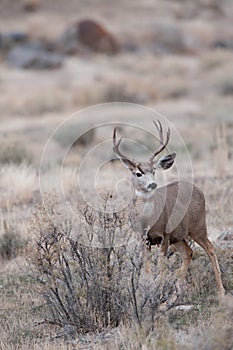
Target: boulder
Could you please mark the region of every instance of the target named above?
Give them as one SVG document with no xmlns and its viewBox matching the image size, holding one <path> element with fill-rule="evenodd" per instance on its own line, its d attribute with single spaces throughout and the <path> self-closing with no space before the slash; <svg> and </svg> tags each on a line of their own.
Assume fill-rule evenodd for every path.
<svg viewBox="0 0 233 350">
<path fill-rule="evenodd" d="M 28 39 L 28 37 L 26 33 L 20 32 L 15 31 L 15 32 L 4 33 L 0 34 L 0 49 L 7 50 L 12 47 L 19 44 L 25 43 Z"/>
<path fill-rule="evenodd" d="M 42 0 L 23 0 L 22 3 L 22 7 L 25 11 L 32 12 L 38 10 L 39 6 L 40 7 Z"/>
<path fill-rule="evenodd" d="M 54 69 L 59 68 L 63 65 L 64 58 L 62 55 L 55 53 L 50 52 L 44 49 L 42 45 L 33 43 L 26 43 L 28 44 L 19 45 L 13 48 L 8 52 L 7 56 L 7 60 L 10 65 L 20 68 L 27 69 Z"/>
<path fill-rule="evenodd" d="M 233 241 L 233 232 L 224 232 L 217 238 L 218 240 L 219 241 Z"/>
<path fill-rule="evenodd" d="M 78 37 L 77 30 L 77 26 L 71 26 L 66 30 L 58 40 L 56 44 L 56 50 L 65 54 L 74 54 L 79 53 L 80 49 L 80 45 L 77 38 Z"/>
<path fill-rule="evenodd" d="M 213 43 L 212 46 L 215 50 L 215 48 L 220 49 L 233 50 L 233 40 L 229 40 L 221 39 L 223 40 L 218 40 Z"/>
<path fill-rule="evenodd" d="M 109 32 L 104 26 L 97 22 L 92 20 L 86 19 L 88 20 L 83 20 L 78 23 L 77 28 L 77 33 L 79 42 L 93 51 L 98 52 L 102 52 L 110 54 L 116 54 L 119 50 L 119 45 L 114 35 Z"/>
</svg>

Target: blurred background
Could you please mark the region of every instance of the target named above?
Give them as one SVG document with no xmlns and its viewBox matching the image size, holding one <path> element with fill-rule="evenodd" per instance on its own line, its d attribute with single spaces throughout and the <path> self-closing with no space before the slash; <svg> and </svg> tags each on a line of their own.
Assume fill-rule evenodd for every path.
<svg viewBox="0 0 233 350">
<path fill-rule="evenodd" d="M 172 122 L 182 135 L 192 156 L 201 162 L 198 171 L 218 175 L 227 174 L 228 160 L 232 158 L 232 143 L 233 119 L 232 115 L 233 103 L 233 31 L 232 27 L 233 15 L 233 4 L 231 0 L 208 0 L 140 1 L 120 0 L 116 2 L 104 0 L 95 1 L 81 0 L 64 1 L 60 0 L 0 0 L 0 23 L 0 162 L 20 162 L 25 159 L 38 165 L 42 149 L 46 140 L 55 127 L 63 120 L 80 109 L 97 104 L 116 101 L 140 104 L 154 108 Z M 69 131 L 62 135 L 54 147 L 63 147 L 69 140 Z M 217 148 L 223 148 L 220 157 Z M 215 157 L 214 161 L 208 162 L 210 157 Z M 111 112 L 107 117 L 111 122 Z"/>
<path fill-rule="evenodd" d="M 168 120 L 182 137 L 191 156 L 194 172 L 194 180 L 200 183 L 206 192 L 216 189 L 214 195 L 223 199 L 232 187 L 233 105 L 233 2 L 229 0 L 176 0 L 172 1 L 146 0 L 141 1 L 119 0 L 115 2 L 104 0 L 95 1 L 83 0 L 64 1 L 60 0 L 0 0 L 0 157 L 1 168 L 0 183 L 2 206 L 12 208 L 15 204 L 32 201 L 38 190 L 38 172 L 43 149 L 50 135 L 60 123 L 79 111 L 91 106 L 111 102 L 127 102 L 152 108 Z M 48 189 L 54 185 L 54 169 L 60 172 L 62 162 L 65 185 L 71 193 L 77 183 L 70 181 L 86 153 L 99 142 L 111 137 L 113 126 L 88 130 L 103 121 L 111 123 L 133 123 L 151 129 L 154 116 L 138 107 L 128 105 L 126 110 L 109 105 L 91 112 L 87 111 L 78 117 L 74 126 L 66 124 L 58 130 L 50 143 L 49 160 L 45 165 L 44 171 Z M 121 134 L 140 141 L 153 151 L 155 141 L 122 127 Z M 141 150 L 130 146 L 126 140 L 121 147 L 133 157 L 140 157 Z M 184 152 L 180 145 L 175 145 L 175 137 L 171 137 L 171 146 L 179 155 L 179 160 Z M 103 151 L 99 157 L 92 157 L 98 165 L 107 160 Z M 112 177 L 113 171 L 112 166 L 106 176 L 108 180 Z M 221 209 L 229 205 L 228 201 L 221 204 Z M 85 133 L 76 143 L 76 137 Z M 69 154 L 63 157 L 68 148 Z M 219 210 L 219 202 L 215 210 Z"/>
</svg>

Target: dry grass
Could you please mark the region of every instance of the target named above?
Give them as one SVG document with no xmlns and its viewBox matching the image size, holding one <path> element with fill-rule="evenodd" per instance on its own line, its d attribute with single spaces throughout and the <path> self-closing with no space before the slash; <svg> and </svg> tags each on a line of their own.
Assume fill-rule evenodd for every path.
<svg viewBox="0 0 233 350">
<path fill-rule="evenodd" d="M 130 280 L 125 274 L 130 264 L 124 268 L 124 279 L 116 273 L 113 279 L 119 288 L 114 301 L 123 293 L 125 297 L 120 306 L 130 305 L 130 309 L 115 326 L 101 322 L 100 311 L 94 322 L 99 332 L 72 335 L 72 331 L 56 325 L 45 324 L 44 320 L 48 315 L 48 307 L 41 298 L 41 288 L 32 276 L 23 254 L 18 249 L 27 241 L 32 242 L 31 218 L 37 204 L 41 202 L 38 175 L 41 152 L 52 131 L 68 116 L 85 106 L 118 100 L 145 104 L 154 108 L 168 118 L 182 135 L 192 158 L 195 181 L 205 192 L 209 235 L 213 241 L 223 232 L 232 232 L 233 183 L 232 172 L 233 145 L 232 102 L 232 67 L 233 51 L 229 49 L 214 49 L 213 44 L 216 40 L 231 42 L 232 12 L 233 8 L 230 0 L 186 2 L 141 1 L 137 6 L 129 1 L 112 2 L 100 0 L 97 8 L 95 2 L 82 2 L 77 10 L 77 1 L 70 1 L 68 5 L 61 0 L 42 1 L 35 13 L 25 16 L 22 10 L 24 1 L 1 2 L 2 32 L 20 31 L 27 32 L 32 40 L 56 40 L 69 25 L 91 13 L 117 36 L 123 44 L 136 44 L 135 51 L 122 51 L 117 56 L 93 55 L 68 57 L 61 69 L 50 72 L 22 71 L 8 66 L 1 52 L 0 73 L 0 120 L 0 164 L 0 270 L 0 350 L 64 349 L 163 350 L 193 350 L 200 349 L 227 350 L 232 348 L 232 262 L 232 241 L 215 243 L 224 283 L 228 296 L 222 305 L 216 305 L 215 283 L 208 258 L 202 250 L 195 248 L 194 257 L 187 280 L 187 292 L 179 302 L 194 305 L 188 312 L 174 308 L 162 310 L 155 307 L 155 320 L 152 331 L 135 317 L 135 308 L 128 301 Z M 72 149 L 65 160 L 61 158 L 75 136 L 75 130 L 62 130 L 57 139 L 53 140 L 48 163 L 43 171 L 44 189 L 49 190 L 55 188 L 62 191 L 75 213 L 80 202 L 80 194 L 77 185 L 78 168 L 92 146 L 84 144 Z M 180 265 L 180 257 L 174 254 L 164 265 L 159 277 L 157 271 L 157 247 L 150 256 L 153 275 L 148 278 L 141 276 L 137 297 L 139 306 L 149 291 L 154 298 L 148 299 L 140 316 L 143 321 L 148 321 L 150 303 L 158 299 L 158 291 L 154 286 L 166 286 L 165 291 L 172 290 L 172 279 Z M 77 118 L 81 126 L 117 121 L 136 124 L 150 128 L 152 119 L 159 117 L 133 108 L 126 108 L 118 112 L 115 106 L 82 114 Z M 128 174 L 115 162 L 101 169 L 97 177 L 96 195 L 99 202 L 100 187 L 106 191 L 116 189 L 120 178 L 128 179 Z M 106 272 L 100 256 L 93 250 L 96 266 L 91 271 L 99 277 L 99 291 L 106 287 L 99 271 Z M 94 146 L 111 137 L 112 125 L 98 129 L 92 140 Z M 104 150 L 91 157 L 89 167 L 99 169 L 108 157 L 108 151 Z M 71 218 L 61 204 L 63 211 L 56 214 L 54 223 L 63 227 Z M 88 198 L 95 197 L 87 175 L 82 182 L 83 189 Z M 170 146 L 176 150 L 182 164 L 184 149 L 173 139 Z M 137 268 L 141 251 L 137 244 L 131 251 Z M 64 259 L 54 276 L 56 283 L 58 275 L 64 283 Z M 86 310 L 85 287 L 78 289 L 83 307 L 81 314 Z M 132 150 L 125 142 L 125 151 L 136 156 L 144 157 L 139 148 Z M 40 222 L 44 236 L 50 232 L 48 223 L 43 216 Z M 157 37 L 169 53 L 156 54 Z M 85 226 L 72 224 L 75 235 L 83 230 Z M 76 277 L 80 267 L 71 259 L 71 266 Z M 141 141 L 153 149 L 153 143 L 145 136 Z M 129 187 L 126 180 L 121 189 L 124 195 Z M 63 299 L 67 291 L 58 283 Z M 91 261 L 86 251 L 83 257 L 85 261 Z M 183 171 L 190 171 L 184 163 Z M 110 282 L 107 290 L 113 292 Z M 125 259 L 128 252 L 118 258 Z M 89 228 L 88 238 L 93 236 Z M 98 296 L 93 288 L 94 297 Z M 83 274 L 81 278 L 91 276 Z"/>
<path fill-rule="evenodd" d="M 59 198 L 49 194 L 44 206 L 40 207 L 33 219 L 34 244 L 29 250 L 30 258 L 36 268 L 31 269 L 22 257 L 2 265 L 2 272 L 0 295 L 3 317 L 1 321 L 1 345 L 3 349 L 20 349 L 33 348 L 52 349 L 56 348 L 63 349 L 75 346 L 82 348 L 109 349 L 140 349 L 144 347 L 149 350 L 155 347 L 159 349 L 186 349 L 195 350 L 197 341 L 201 344 L 209 342 L 219 350 L 220 343 L 224 350 L 232 340 L 229 331 L 230 324 L 220 321 L 232 313 L 228 310 L 232 302 L 230 295 L 224 305 L 216 306 L 216 297 L 215 282 L 209 260 L 204 251 L 199 248 L 194 250 L 194 260 L 191 265 L 187 282 L 187 293 L 178 302 L 172 298 L 174 305 L 170 304 L 170 308 L 164 307 L 163 300 L 164 296 L 168 299 L 173 285 L 172 278 L 176 278 L 174 271 L 180 266 L 180 256 L 173 255 L 168 261 L 158 265 L 157 256 L 158 252 L 157 248 L 153 248 L 150 259 L 151 274 L 145 277 L 143 272 L 138 282 L 137 268 L 141 269 L 140 256 L 140 247 L 135 241 L 129 244 L 130 251 L 123 253 L 122 249 L 98 250 L 86 246 L 75 249 L 72 253 L 79 252 L 87 273 L 78 273 L 80 266 L 72 256 L 67 239 L 71 239 L 70 243 L 78 243 L 78 236 L 82 233 L 81 239 L 94 241 L 92 231 L 94 216 L 91 212 L 86 212 L 85 205 L 80 209 L 87 223 L 78 224 L 76 219 L 67 215 Z M 66 317 L 54 320 L 56 313 L 52 312 L 50 301 L 47 307 L 41 297 L 48 301 L 46 295 L 54 289 L 59 291 L 60 298 L 66 308 L 69 292 L 65 287 L 68 270 L 68 263 L 74 278 L 76 291 L 80 303 L 85 302 L 84 285 L 81 279 L 86 277 L 89 284 L 92 276 L 96 282 L 89 291 L 96 301 L 93 305 L 100 308 L 103 295 L 99 293 L 97 284 L 101 283 L 101 293 L 109 288 L 109 292 L 114 294 L 114 302 L 118 300 L 119 292 L 124 295 L 123 291 L 127 286 L 127 296 L 130 296 L 132 285 L 128 277 L 134 270 L 136 286 L 139 281 L 136 297 L 138 305 L 144 305 L 140 315 L 144 323 L 140 325 L 135 317 L 135 307 L 128 305 L 126 316 L 133 312 L 128 322 L 122 320 L 117 328 L 108 325 L 107 330 L 98 319 L 96 325 L 100 328 L 98 333 L 77 334 L 72 324 L 71 328 L 66 328 Z M 217 253 L 222 271 L 224 284 L 228 293 L 232 293 L 232 252 L 231 245 L 225 246 L 217 245 Z M 108 223 L 99 233 L 103 234 L 103 229 L 109 233 L 112 227 L 102 214 L 97 221 L 102 225 Z M 188 312 L 176 309 L 176 304 L 190 304 L 194 306 Z M 151 309 L 154 300 L 158 304 L 154 305 L 156 311 L 151 332 Z M 107 274 L 107 251 L 111 254 L 110 265 L 112 276 Z M 124 297 L 118 306 L 124 307 L 124 303 L 131 302 Z M 222 336 L 215 339 L 216 330 L 220 327 Z M 116 254 L 119 265 L 114 262 L 113 254 Z M 136 270 L 130 268 L 127 272 L 131 260 Z M 130 252 L 130 260 L 126 263 L 126 256 Z M 123 270 L 117 272 L 118 266 L 124 266 Z M 150 296 L 156 299 L 147 300 L 148 292 Z M 92 316 L 90 311 L 84 315 Z M 130 233 L 122 232 L 126 237 Z M 113 286 L 120 287 L 116 291 Z M 80 324 L 85 328 L 85 322 Z M 111 281 L 110 286 L 108 282 L 109 277 Z M 107 323 L 111 314 L 108 314 Z M 59 315 L 63 312 L 60 308 Z M 109 240 L 109 234 L 105 238 Z M 132 250 L 132 244 L 136 245 Z M 122 278 L 123 274 L 127 279 Z"/>
<path fill-rule="evenodd" d="M 22 141 L 23 140 L 18 140 L 11 137 L 9 138 L 3 138 L 3 140 L 1 140 L 0 147 L 0 163 L 4 164 L 15 163 L 15 164 L 26 163 L 30 164 L 32 161 L 32 155 L 28 148 L 26 147 Z"/>
<path fill-rule="evenodd" d="M 1 167 L 0 174 L 0 181 L 1 197 L 0 202 L 2 208 L 7 208 L 9 211 L 15 205 L 19 205 L 27 203 L 31 200 L 33 196 L 33 192 L 38 188 L 38 181 L 35 169 L 25 164 L 18 165 L 10 164 L 9 165 L 5 165 Z"/>
</svg>

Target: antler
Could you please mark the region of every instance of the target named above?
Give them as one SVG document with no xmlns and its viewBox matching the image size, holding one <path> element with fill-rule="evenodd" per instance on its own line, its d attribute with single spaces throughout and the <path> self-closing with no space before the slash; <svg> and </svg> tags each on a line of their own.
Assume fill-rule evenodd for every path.
<svg viewBox="0 0 233 350">
<path fill-rule="evenodd" d="M 119 158 L 123 161 L 127 161 L 131 163 L 132 165 L 136 166 L 136 163 L 132 160 L 131 160 L 120 151 L 119 150 L 119 146 L 122 140 L 122 136 L 117 143 L 116 138 L 116 133 L 117 127 L 114 128 L 113 137 L 113 150 Z"/>
<path fill-rule="evenodd" d="M 153 119 L 153 122 L 155 126 L 159 133 L 159 140 L 161 144 L 161 146 L 157 149 L 153 155 L 152 157 L 151 155 L 150 161 L 153 162 L 154 158 L 165 149 L 169 141 L 170 137 L 170 128 L 167 129 L 166 136 L 166 141 L 164 142 L 163 130 L 161 122 L 158 120 L 156 123 Z"/>
</svg>

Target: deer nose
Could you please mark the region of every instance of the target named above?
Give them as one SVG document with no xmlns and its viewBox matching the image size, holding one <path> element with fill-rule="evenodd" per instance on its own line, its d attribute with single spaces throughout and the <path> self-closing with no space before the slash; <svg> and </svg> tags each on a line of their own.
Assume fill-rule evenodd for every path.
<svg viewBox="0 0 233 350">
<path fill-rule="evenodd" d="M 150 189 L 154 190 L 157 186 L 157 184 L 153 182 L 154 183 L 150 183 L 147 188 L 148 189 Z"/>
</svg>

